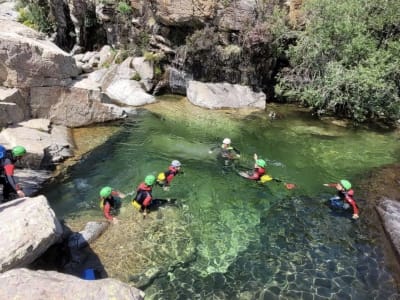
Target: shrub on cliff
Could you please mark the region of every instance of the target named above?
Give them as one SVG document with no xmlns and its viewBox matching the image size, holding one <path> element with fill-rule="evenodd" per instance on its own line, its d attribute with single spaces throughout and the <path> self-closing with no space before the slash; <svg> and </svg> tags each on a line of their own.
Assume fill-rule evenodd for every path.
<svg viewBox="0 0 400 300">
<path fill-rule="evenodd" d="M 290 61 L 291 67 L 290 71 L 281 74 L 276 90 L 279 94 L 295 101 L 299 100 L 304 104 L 311 107 L 319 114 L 334 114 L 352 119 L 356 122 L 361 122 L 372 119 L 391 123 L 400 118 L 400 71 L 398 67 L 400 63 L 400 24 L 400 1 L 393 1 L 339 0 L 334 2 L 327 0 L 308 0 L 304 8 L 308 21 L 304 31 L 298 33 L 296 44 L 290 47 L 287 53 Z"/>
</svg>

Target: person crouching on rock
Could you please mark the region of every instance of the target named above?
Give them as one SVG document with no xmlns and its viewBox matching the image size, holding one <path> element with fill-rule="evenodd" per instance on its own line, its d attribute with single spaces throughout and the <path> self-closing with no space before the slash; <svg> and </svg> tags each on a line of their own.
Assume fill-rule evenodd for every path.
<svg viewBox="0 0 400 300">
<path fill-rule="evenodd" d="M 26 149 L 22 146 L 18 146 L 14 147 L 11 151 L 6 149 L 2 146 L 0 147 L 5 151 L 1 151 L 1 157 L 0 161 L 1 165 L 0 172 L 0 182 L 3 186 L 3 202 L 7 202 L 15 199 L 25 197 L 25 194 L 16 180 L 14 176 L 15 163 L 20 159 L 26 154 Z"/>
<path fill-rule="evenodd" d="M 135 207 L 139 208 L 141 210 L 139 211 L 143 213 L 143 218 L 145 218 L 147 214 L 149 206 L 151 205 L 152 201 L 152 188 L 156 181 L 156 177 L 153 175 L 147 175 L 145 178 L 144 182 L 140 183 L 137 189 L 136 194 L 133 200 L 132 201 L 132 205 Z"/>
<path fill-rule="evenodd" d="M 334 187 L 338 190 L 338 195 L 330 199 L 330 205 L 334 208 L 340 208 L 345 210 L 350 207 L 351 207 L 353 212 L 352 219 L 358 219 L 359 217 L 359 210 L 357 205 L 353 197 L 354 197 L 354 191 L 351 189 L 352 187 L 351 183 L 347 180 L 343 179 L 338 183 L 332 183 L 324 184 L 324 186 L 329 187 Z"/>
<path fill-rule="evenodd" d="M 118 224 L 118 219 L 111 214 L 114 213 L 120 208 L 121 204 L 121 199 L 125 197 L 125 194 L 115 190 L 108 186 L 105 187 L 103 187 L 100 191 L 100 206 L 103 210 L 103 213 L 106 219 L 110 222 L 114 224 Z"/>
</svg>

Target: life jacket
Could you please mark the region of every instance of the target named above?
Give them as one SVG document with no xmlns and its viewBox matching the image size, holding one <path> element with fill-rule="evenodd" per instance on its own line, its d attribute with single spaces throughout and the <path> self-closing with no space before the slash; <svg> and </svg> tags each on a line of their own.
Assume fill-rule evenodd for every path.
<svg viewBox="0 0 400 300">
<path fill-rule="evenodd" d="M 151 198 L 152 196 L 152 188 L 151 186 L 147 186 L 143 181 L 138 187 L 137 190 L 134 200 L 140 204 L 142 204 L 145 199 L 150 195 Z"/>
<path fill-rule="evenodd" d="M 168 170 L 165 172 L 164 172 L 166 179 L 166 183 L 169 184 L 175 176 L 175 175 L 179 173 L 179 170 L 172 166 L 169 166 Z"/>
<path fill-rule="evenodd" d="M 353 198 L 354 194 L 354 191 L 351 189 L 347 191 L 338 191 L 338 195 L 341 199 L 341 200 L 345 201 L 345 199 L 347 196 L 351 198 Z"/>
<path fill-rule="evenodd" d="M 6 157 L 7 153 L 7 151 L 5 147 L 1 145 L 0 146 L 0 159 L 2 159 Z"/>
<path fill-rule="evenodd" d="M 14 172 L 15 165 L 16 159 L 13 157 L 12 152 L 11 150 L 7 150 L 2 154 L 3 156 L 0 160 L 0 176 L 3 177 L 7 177 L 6 174 L 13 176 Z M 0 151 L 1 153 L 1 148 Z"/>
<path fill-rule="evenodd" d="M 254 170 L 254 174 L 257 174 L 258 175 L 258 179 L 262 177 L 265 173 L 265 168 L 260 167 L 256 167 Z"/>
<path fill-rule="evenodd" d="M 107 202 L 109 203 L 111 208 L 115 208 L 116 202 L 115 198 L 112 196 L 110 196 L 110 197 L 102 199 L 100 199 L 100 208 L 103 209 Z"/>
<path fill-rule="evenodd" d="M 229 146 L 225 148 L 223 143 L 221 146 L 221 156 L 225 158 L 232 158 L 233 152 L 234 152 L 234 148 L 231 146 Z"/>
</svg>

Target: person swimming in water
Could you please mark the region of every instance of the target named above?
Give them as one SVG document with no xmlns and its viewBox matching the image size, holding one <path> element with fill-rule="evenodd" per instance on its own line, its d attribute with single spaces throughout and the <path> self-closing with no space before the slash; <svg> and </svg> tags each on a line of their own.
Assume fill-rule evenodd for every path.
<svg viewBox="0 0 400 300">
<path fill-rule="evenodd" d="M 356 202 L 354 198 L 354 193 L 351 183 L 347 180 L 343 179 L 336 183 L 328 183 L 323 185 L 327 187 L 333 187 L 337 189 L 337 196 L 330 198 L 329 203 L 332 208 L 341 209 L 346 210 L 350 208 L 352 209 L 352 219 L 359 219 L 359 209 Z"/>
</svg>

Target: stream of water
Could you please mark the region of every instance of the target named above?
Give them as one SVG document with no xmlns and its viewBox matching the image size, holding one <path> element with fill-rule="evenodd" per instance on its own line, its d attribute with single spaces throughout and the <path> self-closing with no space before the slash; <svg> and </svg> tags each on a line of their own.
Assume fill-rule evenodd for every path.
<svg viewBox="0 0 400 300">
<path fill-rule="evenodd" d="M 399 299 L 398 286 L 385 264 L 383 250 L 363 221 L 363 203 L 369 199 L 357 198 L 357 180 L 371 168 L 399 161 L 400 155 L 398 137 L 395 133 L 351 129 L 312 119 L 309 115 L 290 108 L 274 107 L 285 117 L 271 121 L 266 113 L 241 110 L 211 111 L 192 106 L 183 99 L 171 96 L 162 98 L 160 103 L 150 106 L 125 122 L 119 131 L 74 167 L 66 179 L 45 189 L 45 193 L 57 215 L 73 227 L 91 220 L 102 220 L 102 213 L 98 206 L 98 193 L 102 186 L 109 185 L 125 192 L 133 191 L 146 175 L 165 171 L 172 159 L 182 161 L 184 173 L 175 178 L 168 192 L 156 187 L 152 195 L 163 198 L 170 197 L 177 199 L 177 205 L 160 208 L 144 220 L 126 200 L 119 214 L 120 223 L 110 228 L 92 247 L 103 263 L 109 275 L 128 282 L 137 282 L 145 276 L 152 278 L 143 287 L 149 299 Z M 267 160 L 267 171 L 271 176 L 296 184 L 296 188 L 288 191 L 282 183 L 272 181 L 264 185 L 239 177 L 232 169 L 223 169 L 209 149 L 220 144 L 224 137 L 231 137 L 234 146 L 241 150 L 240 166 L 252 168 L 254 153 Z M 359 221 L 355 222 L 345 216 L 333 213 L 324 203 L 335 191 L 321 185 L 327 182 L 335 182 L 343 178 L 352 181 L 361 212 Z"/>
</svg>

